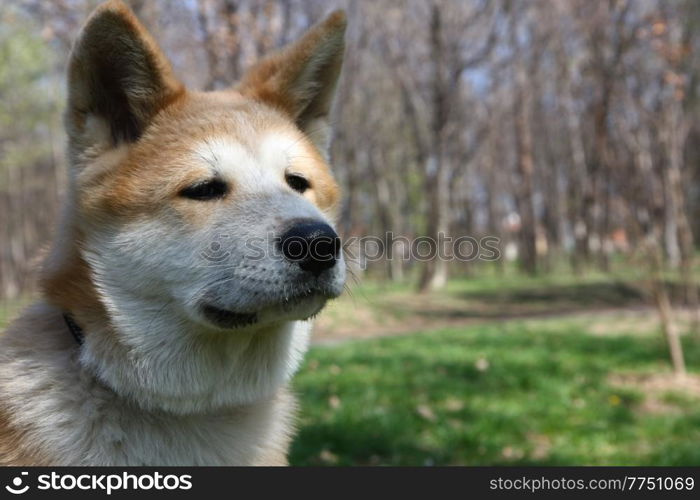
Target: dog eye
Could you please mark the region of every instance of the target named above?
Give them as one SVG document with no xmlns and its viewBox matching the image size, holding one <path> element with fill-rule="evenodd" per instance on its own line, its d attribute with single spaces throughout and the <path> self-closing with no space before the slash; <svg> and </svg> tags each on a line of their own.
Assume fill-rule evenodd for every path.
<svg viewBox="0 0 700 500">
<path fill-rule="evenodd" d="M 300 193 L 304 193 L 308 189 L 311 187 L 309 181 L 305 178 L 297 174 L 286 174 L 285 178 L 288 185 L 294 190 Z"/>
<path fill-rule="evenodd" d="M 219 179 L 213 179 L 203 182 L 197 183 L 187 187 L 180 191 L 180 196 L 199 201 L 206 201 L 221 198 L 227 193 L 228 187 L 226 183 Z"/>
</svg>

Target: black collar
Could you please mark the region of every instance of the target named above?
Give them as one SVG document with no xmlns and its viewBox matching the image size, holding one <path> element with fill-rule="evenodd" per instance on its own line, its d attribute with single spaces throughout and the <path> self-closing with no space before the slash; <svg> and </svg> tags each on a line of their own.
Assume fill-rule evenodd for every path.
<svg viewBox="0 0 700 500">
<path fill-rule="evenodd" d="M 84 341 L 84 333 L 82 329 L 75 321 L 71 315 L 67 313 L 64 313 L 63 316 L 65 322 L 70 332 L 78 345 L 83 345 Z"/>
</svg>

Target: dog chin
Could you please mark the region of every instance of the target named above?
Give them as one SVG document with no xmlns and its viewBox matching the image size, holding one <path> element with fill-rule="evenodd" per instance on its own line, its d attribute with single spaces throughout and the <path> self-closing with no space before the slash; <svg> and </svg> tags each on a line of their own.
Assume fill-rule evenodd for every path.
<svg viewBox="0 0 700 500">
<path fill-rule="evenodd" d="M 210 325 L 218 329 L 229 330 L 235 330 L 260 327 L 273 324 L 291 321 L 308 320 L 317 315 L 326 304 L 328 297 L 316 294 L 283 301 L 277 304 L 266 306 L 257 311 L 245 312 L 232 310 L 212 304 L 203 304 L 200 310 L 202 318 Z"/>
</svg>

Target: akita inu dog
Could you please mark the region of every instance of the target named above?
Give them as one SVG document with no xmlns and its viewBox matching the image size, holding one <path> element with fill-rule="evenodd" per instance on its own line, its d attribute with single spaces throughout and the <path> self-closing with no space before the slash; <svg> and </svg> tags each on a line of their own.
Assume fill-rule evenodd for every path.
<svg viewBox="0 0 700 500">
<path fill-rule="evenodd" d="M 345 265 L 338 237 L 330 224 L 340 194 L 327 163 L 330 108 L 344 53 L 345 15 L 336 11 L 295 43 L 258 63 L 231 89 L 207 93 L 186 90 L 152 38 L 123 3 L 111 0 L 96 9 L 82 30 L 72 52 L 68 70 L 68 104 L 65 120 L 69 140 L 70 186 L 62 223 L 41 275 L 43 298 L 11 325 L 0 341 L 0 465 L 173 465 L 284 464 L 294 425 L 295 403 L 286 386 L 307 348 L 310 318 L 345 287 Z M 275 243 L 255 246 L 250 241 Z"/>
</svg>

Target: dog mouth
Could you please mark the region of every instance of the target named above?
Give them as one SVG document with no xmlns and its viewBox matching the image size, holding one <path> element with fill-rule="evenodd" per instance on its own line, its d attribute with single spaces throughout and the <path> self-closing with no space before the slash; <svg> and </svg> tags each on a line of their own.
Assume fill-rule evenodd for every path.
<svg viewBox="0 0 700 500">
<path fill-rule="evenodd" d="M 227 310 L 211 304 L 206 304 L 202 306 L 202 313 L 207 320 L 213 324 L 219 327 L 228 329 L 239 328 L 255 324 L 258 320 L 258 313 L 244 313 Z"/>
<path fill-rule="evenodd" d="M 259 323 L 265 323 L 276 320 L 283 321 L 308 320 L 316 316 L 324 307 L 327 301 L 332 297 L 317 293 L 302 293 L 291 297 L 286 297 L 281 301 L 269 304 L 254 312 L 242 312 L 233 310 L 211 303 L 204 303 L 201 307 L 202 316 L 211 324 L 221 329 L 237 329 L 252 326 Z"/>
</svg>

